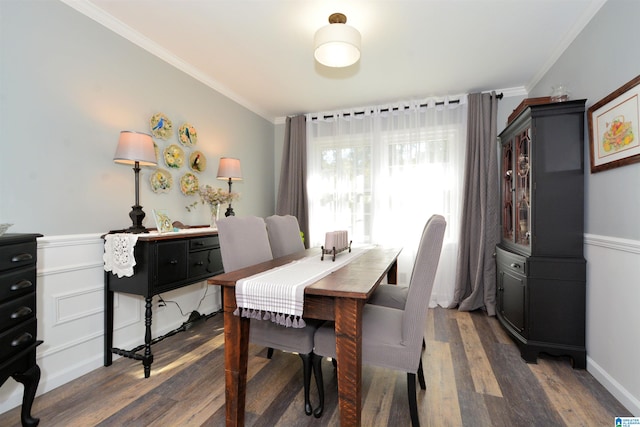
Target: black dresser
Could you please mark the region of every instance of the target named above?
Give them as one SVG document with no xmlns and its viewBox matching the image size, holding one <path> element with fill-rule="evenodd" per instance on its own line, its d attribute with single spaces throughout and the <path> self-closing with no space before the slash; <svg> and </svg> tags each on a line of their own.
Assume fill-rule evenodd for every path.
<svg viewBox="0 0 640 427">
<path fill-rule="evenodd" d="M 40 370 L 36 363 L 36 347 L 43 342 L 37 339 L 36 298 L 36 274 L 37 238 L 41 234 L 6 234 L 0 237 L 0 387 L 10 376 L 24 385 L 24 390 L 21 414 L 22 426 L 36 426 L 40 419 L 31 417 L 31 409 L 40 378 Z"/>
<path fill-rule="evenodd" d="M 164 336 L 151 339 L 152 311 L 152 296 L 199 282 L 223 272 L 218 235 L 216 231 L 206 229 L 202 231 L 192 230 L 188 233 L 150 234 L 140 234 L 134 248 L 135 265 L 132 277 L 118 277 L 110 272 L 105 272 L 105 324 L 104 347 L 104 366 L 112 365 L 112 355 L 115 354 L 143 361 L 145 379 L 149 377 L 153 357 L 151 345 L 173 334 L 174 331 Z M 145 298 L 145 327 L 144 344 L 130 350 L 126 350 L 113 347 L 114 301 L 114 292 L 139 295 Z"/>
</svg>

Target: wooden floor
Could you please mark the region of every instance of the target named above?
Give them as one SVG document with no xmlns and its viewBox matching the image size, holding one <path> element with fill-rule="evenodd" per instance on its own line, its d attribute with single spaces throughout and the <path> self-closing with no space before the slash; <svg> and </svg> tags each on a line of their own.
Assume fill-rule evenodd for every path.
<svg viewBox="0 0 640 427">
<path fill-rule="evenodd" d="M 501 328 L 497 321 L 481 312 L 467 313 L 437 308 L 430 311 L 425 335 L 427 347 L 423 359 L 427 388 L 426 392 L 418 389 L 418 401 L 422 426 L 613 426 L 613 417 L 632 415 L 618 402 L 585 370 L 573 370 L 568 359 L 543 357 L 535 364 L 527 364 L 520 358 L 518 350 Z M 155 359 L 150 378 L 144 380 L 141 362 L 120 358 L 109 367 L 102 367 L 76 380 L 36 398 L 32 413 L 41 419 L 40 426 L 224 426 L 224 368 L 222 315 L 217 315 L 154 346 Z M 326 396 L 325 414 L 319 419 L 305 416 L 303 411 L 301 362 L 297 355 L 275 352 L 273 359 L 267 360 L 265 348 L 250 345 L 246 416 L 247 426 L 334 426 L 338 424 L 335 374 L 329 359 L 323 362 Z M 365 366 L 363 372 L 363 426 L 410 426 L 406 390 L 406 374 Z M 19 407 L 0 415 L 0 426 L 19 426 Z M 312 404 L 317 403 L 317 395 L 312 385 Z"/>
</svg>

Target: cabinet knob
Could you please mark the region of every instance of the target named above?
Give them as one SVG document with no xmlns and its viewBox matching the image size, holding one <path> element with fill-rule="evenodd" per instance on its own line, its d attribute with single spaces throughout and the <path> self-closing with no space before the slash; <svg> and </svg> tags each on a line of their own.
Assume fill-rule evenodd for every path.
<svg viewBox="0 0 640 427">
<path fill-rule="evenodd" d="M 200 266 L 204 265 L 204 262 L 203 261 L 199 261 L 195 264 L 198 266 Z"/>
<path fill-rule="evenodd" d="M 19 337 L 10 342 L 12 347 L 17 347 L 28 343 L 32 341 L 33 341 L 33 335 L 27 332 L 25 332 Z"/>
<path fill-rule="evenodd" d="M 33 286 L 32 282 L 28 280 L 22 280 L 18 282 L 11 285 L 10 289 L 11 291 L 15 291 L 27 288 Z"/>
<path fill-rule="evenodd" d="M 517 268 L 520 269 L 521 267 L 521 265 L 516 263 L 512 263 L 509 265 L 513 268 Z"/>
<path fill-rule="evenodd" d="M 174 259 L 173 259 L 168 262 L 172 265 L 174 265 L 178 264 L 178 260 Z"/>
<path fill-rule="evenodd" d="M 11 319 L 16 319 L 30 315 L 33 311 L 29 307 L 23 306 L 17 310 L 13 312 L 10 316 Z"/>
<path fill-rule="evenodd" d="M 29 253 L 24 253 L 13 256 L 11 259 L 11 262 L 19 262 L 28 261 L 33 259 L 32 255 Z"/>
</svg>

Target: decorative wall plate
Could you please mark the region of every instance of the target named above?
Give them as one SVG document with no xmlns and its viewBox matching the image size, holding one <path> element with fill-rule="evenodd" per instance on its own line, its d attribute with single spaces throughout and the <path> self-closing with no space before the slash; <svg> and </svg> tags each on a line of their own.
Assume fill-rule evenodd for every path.
<svg viewBox="0 0 640 427">
<path fill-rule="evenodd" d="M 156 168 L 152 173 L 150 177 L 150 181 L 152 190 L 156 193 L 168 193 L 173 185 L 173 181 L 172 176 L 169 171 L 161 168 Z"/>
<path fill-rule="evenodd" d="M 198 151 L 194 151 L 190 156 L 189 161 L 189 165 L 190 169 L 196 172 L 203 172 L 206 168 L 206 158 L 202 152 Z"/>
<path fill-rule="evenodd" d="M 164 153 L 164 158 L 165 162 L 168 167 L 177 169 L 181 168 L 184 162 L 184 152 L 182 148 L 174 144 L 172 144 L 165 148 Z"/>
<path fill-rule="evenodd" d="M 180 126 L 178 133 L 179 141 L 184 145 L 190 147 L 194 146 L 197 142 L 197 131 L 192 125 L 188 123 L 184 123 L 184 124 Z"/>
<path fill-rule="evenodd" d="M 197 193 L 199 189 L 199 185 L 198 178 L 192 173 L 188 172 L 183 175 L 180 180 L 180 188 L 184 195 L 193 195 Z"/>
<path fill-rule="evenodd" d="M 163 139 L 167 139 L 173 135 L 173 129 L 171 120 L 163 113 L 156 113 L 151 117 L 150 122 L 150 126 L 152 134 L 156 137 Z"/>
</svg>

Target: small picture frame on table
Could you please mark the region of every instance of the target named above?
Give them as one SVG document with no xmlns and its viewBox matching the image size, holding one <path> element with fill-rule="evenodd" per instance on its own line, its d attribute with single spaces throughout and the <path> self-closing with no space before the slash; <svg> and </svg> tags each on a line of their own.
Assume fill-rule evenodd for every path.
<svg viewBox="0 0 640 427">
<path fill-rule="evenodd" d="M 173 231 L 173 225 L 171 220 L 168 215 L 167 210 L 163 209 L 154 209 L 153 212 L 154 217 L 158 233 L 165 233 Z"/>
<path fill-rule="evenodd" d="M 634 163 L 640 162 L 640 75 L 639 75 L 601 100 L 591 106 L 588 110 L 588 119 L 591 156 L 591 173 L 598 172 Z"/>
</svg>

